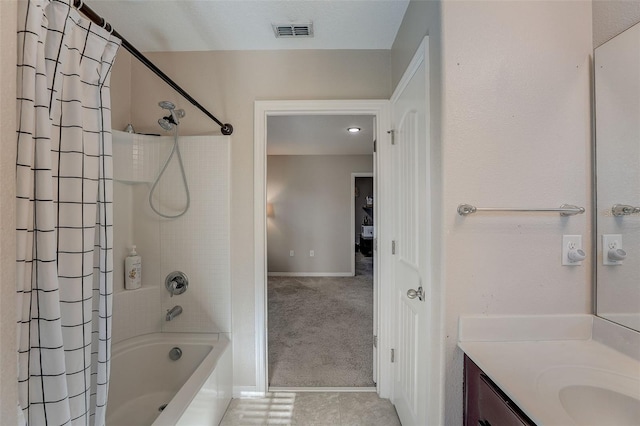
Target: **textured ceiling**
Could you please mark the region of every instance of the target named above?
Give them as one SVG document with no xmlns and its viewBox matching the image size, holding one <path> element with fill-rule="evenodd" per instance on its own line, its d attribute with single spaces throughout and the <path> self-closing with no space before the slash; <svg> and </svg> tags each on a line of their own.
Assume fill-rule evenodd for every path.
<svg viewBox="0 0 640 426">
<path fill-rule="evenodd" d="M 124 37 L 143 52 L 160 51 L 260 50 L 299 49 L 390 49 L 408 5 L 408 0 L 209 0 L 88 0 L 87 4 L 109 22 Z M 313 21 L 315 34 L 313 38 L 284 38 L 276 39 L 271 25 Z"/>
<path fill-rule="evenodd" d="M 374 116 L 346 115 L 339 116 L 329 115 L 300 115 L 298 116 L 272 116 L 267 118 L 267 155 L 373 155 L 373 124 Z M 346 129 L 352 126 L 359 127 L 363 130 L 357 134 L 351 134 Z"/>
</svg>

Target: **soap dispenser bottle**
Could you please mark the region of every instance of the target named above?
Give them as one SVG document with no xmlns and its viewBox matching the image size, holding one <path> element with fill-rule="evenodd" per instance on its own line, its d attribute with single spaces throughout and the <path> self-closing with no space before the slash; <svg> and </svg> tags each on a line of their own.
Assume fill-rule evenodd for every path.
<svg viewBox="0 0 640 426">
<path fill-rule="evenodd" d="M 141 275 L 141 257 L 137 254 L 135 245 L 133 245 L 131 251 L 125 260 L 125 289 L 130 290 L 136 289 L 140 288 L 142 284 Z"/>
</svg>

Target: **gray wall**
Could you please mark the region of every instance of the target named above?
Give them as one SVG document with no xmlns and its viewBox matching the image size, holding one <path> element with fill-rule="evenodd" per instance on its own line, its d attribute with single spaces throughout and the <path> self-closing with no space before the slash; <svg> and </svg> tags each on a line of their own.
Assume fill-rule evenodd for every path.
<svg viewBox="0 0 640 426">
<path fill-rule="evenodd" d="M 363 155 L 353 156 L 267 156 L 267 201 L 273 205 L 274 215 L 268 218 L 267 240 L 268 262 L 268 271 L 278 273 L 350 273 L 353 253 L 353 242 L 351 238 L 351 172 L 371 172 L 373 167 L 373 156 Z M 295 255 L 290 258 L 289 251 L 294 249 Z M 310 249 L 315 251 L 314 257 L 309 256 Z"/>
<path fill-rule="evenodd" d="M 596 48 L 613 37 L 627 29 L 640 21 L 640 1 L 636 0 L 632 1 L 618 0 L 596 0 L 592 2 L 593 36 L 593 47 Z"/>
<path fill-rule="evenodd" d="M 432 88 L 439 86 L 434 84 L 434 78 L 438 77 L 439 62 L 436 62 L 440 55 L 440 49 L 441 5 L 441 1 L 429 0 L 412 0 L 409 4 L 401 25 L 399 29 L 391 51 L 391 60 L 392 88 L 396 87 L 406 69 L 414 55 L 422 40 L 426 35 L 430 35 L 430 47 L 432 63 L 436 72 L 432 72 Z"/>
</svg>

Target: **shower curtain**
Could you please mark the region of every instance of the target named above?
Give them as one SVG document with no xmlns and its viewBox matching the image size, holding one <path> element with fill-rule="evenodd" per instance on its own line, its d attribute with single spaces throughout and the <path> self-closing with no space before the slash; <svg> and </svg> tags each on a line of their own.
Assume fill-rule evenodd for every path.
<svg viewBox="0 0 640 426">
<path fill-rule="evenodd" d="M 18 148 L 16 172 L 17 220 L 17 272 L 19 409 L 29 425 L 104 425 L 108 389 L 112 306 L 112 161 L 109 81 L 111 68 L 120 42 L 103 29 L 84 18 L 68 4 L 71 0 L 31 0 L 20 2 L 18 42 Z"/>
</svg>

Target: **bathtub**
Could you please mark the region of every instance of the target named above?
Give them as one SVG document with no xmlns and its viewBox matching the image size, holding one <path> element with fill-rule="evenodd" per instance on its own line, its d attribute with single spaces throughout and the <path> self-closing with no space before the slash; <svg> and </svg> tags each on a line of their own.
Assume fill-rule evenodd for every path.
<svg viewBox="0 0 640 426">
<path fill-rule="evenodd" d="M 131 426 L 218 425 L 231 399 L 232 380 L 230 343 L 225 334 L 155 333 L 133 338 L 115 344 L 112 349 L 111 370 L 106 422 L 107 426 Z M 169 354 L 173 347 L 179 347 L 183 354 L 176 362 L 170 359 Z"/>
</svg>

